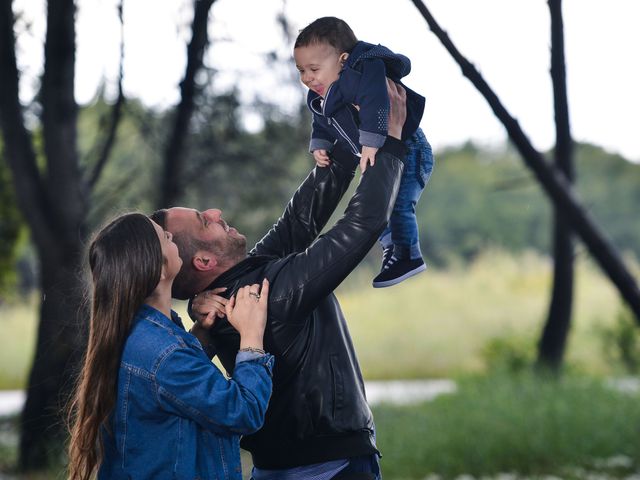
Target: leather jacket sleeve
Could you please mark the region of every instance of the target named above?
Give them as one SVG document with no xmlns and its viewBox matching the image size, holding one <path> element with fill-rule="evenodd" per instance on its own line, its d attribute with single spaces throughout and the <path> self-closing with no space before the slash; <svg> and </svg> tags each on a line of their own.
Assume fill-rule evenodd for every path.
<svg viewBox="0 0 640 480">
<path fill-rule="evenodd" d="M 401 178 L 405 148 L 401 141 L 388 137 L 384 146 L 378 151 L 376 165 L 367 169 L 347 207 L 344 216 L 329 230 L 305 250 L 293 255 L 286 263 L 278 274 L 278 280 L 270 294 L 270 315 L 282 321 L 297 323 L 305 320 L 310 312 L 317 307 L 318 303 L 335 289 L 361 261 L 373 245 L 388 223 L 397 194 Z"/>
<path fill-rule="evenodd" d="M 305 250 L 316 238 L 327 223 L 348 187 L 353 178 L 358 158 L 341 147 L 336 147 L 331 157 L 332 161 L 330 167 L 317 167 L 310 173 L 291 198 L 282 215 L 271 229 L 251 250 L 250 255 L 271 255 L 282 257 Z"/>
</svg>

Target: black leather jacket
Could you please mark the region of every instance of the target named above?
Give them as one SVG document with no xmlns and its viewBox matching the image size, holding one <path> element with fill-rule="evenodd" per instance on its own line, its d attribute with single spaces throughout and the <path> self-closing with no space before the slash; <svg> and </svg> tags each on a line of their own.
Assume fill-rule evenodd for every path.
<svg viewBox="0 0 640 480">
<path fill-rule="evenodd" d="M 242 438 L 241 446 L 252 453 L 254 466 L 265 469 L 281 469 L 378 452 L 372 435 L 373 419 L 366 400 L 363 379 L 345 320 L 333 291 L 359 263 L 374 244 L 388 222 L 399 186 L 405 150 L 401 142 L 390 137 L 377 153 L 375 166 L 367 169 L 342 218 L 326 233 L 318 237 L 353 178 L 358 159 L 345 150 L 335 149 L 331 166 L 314 169 L 295 193 L 278 222 L 256 245 L 247 258 L 217 278 L 208 288 L 227 287 L 226 296 L 234 294 L 241 286 L 260 282 L 266 277 L 270 282 L 267 326 L 264 338 L 265 349 L 276 356 L 273 380 L 273 391 L 263 428 L 256 433 Z M 232 373 L 239 344 L 239 335 L 225 319 L 218 319 L 211 331 L 212 346 L 227 371 Z"/>
</svg>

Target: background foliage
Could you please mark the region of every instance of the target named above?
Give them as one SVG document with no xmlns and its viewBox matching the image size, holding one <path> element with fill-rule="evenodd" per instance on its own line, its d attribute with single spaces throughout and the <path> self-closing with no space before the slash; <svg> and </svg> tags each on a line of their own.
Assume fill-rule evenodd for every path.
<svg viewBox="0 0 640 480">
<path fill-rule="evenodd" d="M 279 215 L 291 193 L 313 166 L 312 158 L 306 151 L 310 120 L 302 105 L 297 115 L 285 116 L 271 105 L 259 104 L 252 107 L 264 120 L 264 128 L 252 133 L 242 127 L 239 102 L 235 91 L 216 95 L 206 88 L 198 99 L 200 106 L 190 131 L 186 177 L 189 185 L 183 203 L 198 208 L 221 207 L 227 220 L 248 235 L 250 245 L 258 240 Z M 513 254 L 533 250 L 542 254 L 549 254 L 551 217 L 549 202 L 515 151 L 507 145 L 502 148 L 485 148 L 470 143 L 437 153 L 434 173 L 417 210 L 423 252 L 430 264 L 442 267 L 468 263 L 487 249 L 499 249 Z M 110 161 L 97 187 L 92 214 L 94 227 L 105 218 L 129 210 L 152 211 L 163 148 L 172 112 L 148 110 L 135 100 L 128 100 Z M 576 152 L 577 190 L 597 221 L 620 250 L 640 258 L 640 230 L 634 220 L 640 200 L 640 166 L 592 145 L 580 144 Z M 16 262 L 22 259 L 29 266 L 30 251 L 25 242 L 18 242 L 22 224 L 13 197 L 9 173 L 0 155 L 0 281 L 4 297 L 16 284 Z M 100 96 L 94 103 L 82 108 L 79 119 L 79 148 L 86 169 L 94 162 L 97 133 L 111 106 Z"/>
</svg>

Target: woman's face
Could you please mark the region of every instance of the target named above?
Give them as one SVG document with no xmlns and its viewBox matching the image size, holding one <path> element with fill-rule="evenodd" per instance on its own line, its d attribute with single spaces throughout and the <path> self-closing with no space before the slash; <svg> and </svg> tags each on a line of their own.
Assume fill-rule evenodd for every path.
<svg viewBox="0 0 640 480">
<path fill-rule="evenodd" d="M 154 222 L 152 222 L 159 238 L 163 257 L 165 261 L 164 270 L 167 279 L 173 280 L 177 275 L 182 265 L 182 260 L 179 255 L 177 245 L 173 242 L 173 238 L 171 233 L 162 229 L 159 225 Z"/>
</svg>

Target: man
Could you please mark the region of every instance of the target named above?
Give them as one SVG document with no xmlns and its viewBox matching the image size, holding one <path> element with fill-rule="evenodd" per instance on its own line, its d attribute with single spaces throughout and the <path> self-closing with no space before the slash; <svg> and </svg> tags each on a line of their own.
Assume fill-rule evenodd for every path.
<svg viewBox="0 0 640 480">
<path fill-rule="evenodd" d="M 173 295 L 178 298 L 192 298 L 200 292 L 214 290 L 229 298 L 240 287 L 269 279 L 268 323 L 264 336 L 265 349 L 276 356 L 272 395 L 263 428 L 255 434 L 243 437 L 241 446 L 252 453 L 255 480 L 299 478 L 380 479 L 372 414 L 366 402 L 363 379 L 345 320 L 333 291 L 363 259 L 387 224 L 399 186 L 405 153 L 403 144 L 399 141 L 406 114 L 404 89 L 388 81 L 391 106 L 387 141 L 377 154 L 378 162 L 364 174 L 342 218 L 322 236 L 317 237 L 333 212 L 353 177 L 358 158 L 345 150 L 335 149 L 329 167 L 314 169 L 295 193 L 278 222 L 247 255 L 245 237 L 223 220 L 221 210 L 213 209 L 202 212 L 183 208 L 173 208 L 156 212 L 152 218 L 173 234 L 183 259 L 183 267 L 174 282 Z M 224 318 L 214 323 L 205 342 L 209 355 L 218 355 L 227 372 L 233 372 L 240 337 Z"/>
</svg>

